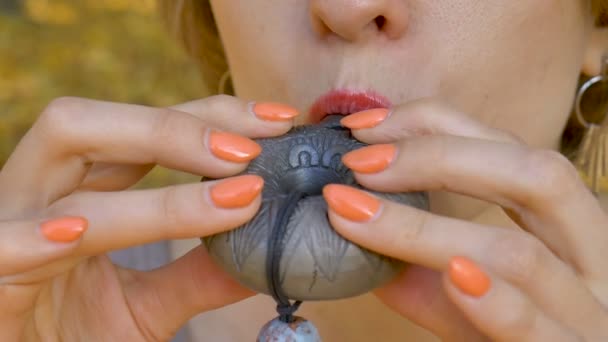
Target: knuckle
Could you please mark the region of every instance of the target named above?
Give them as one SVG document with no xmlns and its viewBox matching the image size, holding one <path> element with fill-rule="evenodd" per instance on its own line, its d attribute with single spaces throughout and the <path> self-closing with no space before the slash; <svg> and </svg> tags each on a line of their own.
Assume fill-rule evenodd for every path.
<svg viewBox="0 0 608 342">
<path fill-rule="evenodd" d="M 530 305 L 530 303 L 523 298 L 519 298 L 514 304 L 511 300 L 512 305 L 511 305 L 508 310 L 503 310 L 501 315 L 495 315 L 498 330 L 503 331 L 512 338 L 509 340 L 523 340 L 526 336 L 530 336 L 533 332 L 536 326 L 537 318 L 537 312 L 534 306 Z"/>
<path fill-rule="evenodd" d="M 447 162 L 446 158 L 450 157 L 448 153 L 449 146 L 453 141 L 450 137 L 441 135 L 435 136 L 421 136 L 415 139 L 404 139 L 399 141 L 400 148 L 405 151 L 412 151 L 412 153 L 419 151 L 423 151 L 425 152 L 420 154 L 431 164 L 435 167 Z"/>
<path fill-rule="evenodd" d="M 164 238 L 188 237 L 188 233 L 196 226 L 197 216 L 195 213 L 201 212 L 194 209 L 197 208 L 203 208 L 202 200 L 202 196 L 190 196 L 192 195 L 187 186 L 172 186 L 164 190 L 161 195 L 159 212 L 162 213 L 165 224 L 161 225 L 166 229 L 162 233 Z"/>
<path fill-rule="evenodd" d="M 210 106 L 219 105 L 224 105 L 234 103 L 234 104 L 239 103 L 240 103 L 240 100 L 233 96 L 225 94 L 219 94 L 208 97 L 206 100 Z"/>
<path fill-rule="evenodd" d="M 425 151 L 425 158 L 429 162 L 425 165 L 432 165 L 432 168 L 427 168 L 427 170 L 436 176 L 432 180 L 437 184 L 433 185 L 439 189 L 444 189 L 448 188 L 448 184 L 443 181 L 447 178 L 440 175 L 448 175 L 451 173 L 450 169 L 453 162 L 452 157 L 449 151 L 454 142 L 452 137 L 447 136 L 438 136 L 424 138 L 426 141 L 426 146 L 421 146 L 419 151 Z"/>
<path fill-rule="evenodd" d="M 207 108 L 207 111 L 212 112 L 221 112 L 226 113 L 242 111 L 245 106 L 243 100 L 230 95 L 222 94 L 217 94 L 209 97 L 205 99 L 204 103 Z M 219 119 L 218 117 L 214 119 Z"/>
<path fill-rule="evenodd" d="M 236 132 L 243 132 L 247 131 L 248 123 L 248 119 L 254 116 L 246 116 L 240 115 L 248 110 L 247 102 L 239 98 L 224 94 L 219 94 L 208 98 L 205 103 L 207 106 L 207 111 L 211 113 L 224 113 L 221 115 L 216 115 L 211 118 L 208 118 L 208 122 L 218 126 L 221 128 L 229 129 Z M 234 125 L 234 121 L 237 117 L 241 124 L 237 126 Z"/>
<path fill-rule="evenodd" d="M 43 134 L 55 141 L 59 140 L 64 141 L 74 135 L 79 131 L 74 127 L 81 119 L 82 108 L 84 100 L 76 97 L 62 97 L 54 100 L 44 109 L 39 119 L 39 123 Z"/>
<path fill-rule="evenodd" d="M 548 150 L 537 150 L 530 153 L 527 159 L 526 166 L 528 176 L 528 189 L 534 192 L 533 198 L 541 203 L 558 200 L 569 194 L 578 187 L 578 174 L 576 168 L 563 155 L 556 151 Z"/>
<path fill-rule="evenodd" d="M 463 126 L 457 123 L 464 123 L 472 121 L 468 117 L 459 111 L 455 111 L 440 101 L 428 98 L 423 98 L 407 104 L 403 107 L 404 114 L 407 118 L 404 117 L 401 130 L 408 133 L 420 136 L 432 135 L 439 133 L 456 133 L 454 127 Z"/>
<path fill-rule="evenodd" d="M 539 240 L 525 233 L 510 234 L 501 238 L 491 245 L 490 252 L 493 257 L 493 265 L 504 278 L 517 284 L 524 285 L 528 284 L 537 280 L 539 273 L 543 269 L 547 255 L 547 249 Z"/>
<path fill-rule="evenodd" d="M 179 204 L 179 192 L 177 187 L 169 187 L 162 193 L 160 203 L 160 210 L 166 222 L 163 226 L 167 229 L 163 232 L 164 238 L 171 238 L 170 233 L 175 227 L 181 227 L 184 223 L 184 219 L 182 211 Z"/>
<path fill-rule="evenodd" d="M 159 108 L 158 112 L 154 116 L 152 120 L 151 129 L 151 133 L 152 141 L 157 141 L 165 143 L 171 142 L 175 136 L 175 132 L 180 132 L 180 126 L 178 122 L 176 113 L 174 110 L 167 108 Z"/>
<path fill-rule="evenodd" d="M 42 210 L 42 214 L 46 217 L 57 217 L 65 215 L 67 213 L 76 213 L 85 211 L 83 198 L 87 195 L 86 193 L 76 192 L 55 201 L 51 204 L 47 206 Z"/>
<path fill-rule="evenodd" d="M 397 239 L 390 240 L 395 245 L 395 250 L 410 249 L 408 248 L 417 246 L 423 238 L 424 233 L 429 225 L 431 220 L 431 216 L 423 212 L 413 211 L 413 212 L 403 216 L 408 218 L 400 225 L 404 229 L 399 229 L 398 232 Z"/>
<path fill-rule="evenodd" d="M 419 115 L 424 115 L 424 113 L 429 113 L 442 112 L 446 110 L 445 105 L 435 99 L 429 98 L 422 98 L 411 103 L 411 110 Z"/>
</svg>

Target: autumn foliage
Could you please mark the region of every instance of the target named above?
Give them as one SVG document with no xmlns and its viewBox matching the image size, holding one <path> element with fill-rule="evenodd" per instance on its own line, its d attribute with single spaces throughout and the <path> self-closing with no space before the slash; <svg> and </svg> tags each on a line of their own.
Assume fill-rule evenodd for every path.
<svg viewBox="0 0 608 342">
<path fill-rule="evenodd" d="M 6 4 L 0 6 L 0 167 L 4 162 L 16 144 L 47 104 L 54 98 L 62 96 L 76 96 L 157 106 L 164 106 L 206 96 L 207 92 L 195 64 L 168 35 L 157 15 L 154 0 L 14 0 L 10 7 L 10 0 L 1 0 Z M 145 181 L 153 185 L 176 181 L 175 175 L 158 169 Z"/>
</svg>

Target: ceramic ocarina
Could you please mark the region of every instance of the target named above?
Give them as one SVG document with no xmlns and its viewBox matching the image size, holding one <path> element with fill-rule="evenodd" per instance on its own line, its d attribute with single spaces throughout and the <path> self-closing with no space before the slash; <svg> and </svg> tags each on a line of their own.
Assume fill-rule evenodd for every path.
<svg viewBox="0 0 608 342">
<path fill-rule="evenodd" d="M 255 291 L 272 295 L 274 290 L 270 278 L 290 300 L 326 300 L 350 297 L 365 293 L 387 282 L 401 270 L 404 264 L 360 247 L 346 240 L 336 233 L 329 223 L 327 216 L 327 205 L 322 196 L 322 190 L 325 184 L 336 183 L 362 188 L 355 180 L 351 171 L 342 164 L 341 155 L 366 145 L 351 137 L 350 131 L 339 125 L 339 116 L 331 116 L 319 124 L 297 127 L 281 137 L 256 140 L 263 148 L 261 155 L 250 163 L 244 174 L 255 174 L 265 178 L 261 209 L 252 220 L 237 229 L 203 239 L 209 252 L 216 262 L 243 285 Z M 428 211 L 428 199 L 425 193 L 386 193 L 372 192 L 381 197 Z M 275 264 L 274 270 L 269 266 Z"/>
</svg>

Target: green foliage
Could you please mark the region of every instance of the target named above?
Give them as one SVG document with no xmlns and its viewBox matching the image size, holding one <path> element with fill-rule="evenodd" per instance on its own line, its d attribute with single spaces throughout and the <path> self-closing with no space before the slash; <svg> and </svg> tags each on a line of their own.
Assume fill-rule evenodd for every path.
<svg viewBox="0 0 608 342">
<path fill-rule="evenodd" d="M 168 35 L 156 14 L 153 1 L 133 0 L 27 0 L 22 13 L 0 13 L 0 166 L 4 163 L 17 143 L 51 100 L 63 96 L 76 96 L 111 101 L 133 103 L 155 106 L 166 106 L 208 95 L 196 66 Z M 142 184 L 157 185 L 183 180 L 190 177 L 156 169 Z"/>
</svg>

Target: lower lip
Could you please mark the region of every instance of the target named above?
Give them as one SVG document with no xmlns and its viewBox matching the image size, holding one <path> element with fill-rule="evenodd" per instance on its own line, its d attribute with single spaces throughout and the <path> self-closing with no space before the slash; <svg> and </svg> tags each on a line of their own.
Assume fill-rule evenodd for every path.
<svg viewBox="0 0 608 342">
<path fill-rule="evenodd" d="M 341 115 L 345 115 L 369 109 L 378 108 L 390 108 L 391 102 L 385 97 L 372 91 L 360 92 L 349 90 L 336 90 L 328 93 L 320 97 L 312 106 L 310 110 L 310 120 L 314 123 L 320 122 L 325 116 L 334 114 Z"/>
</svg>

